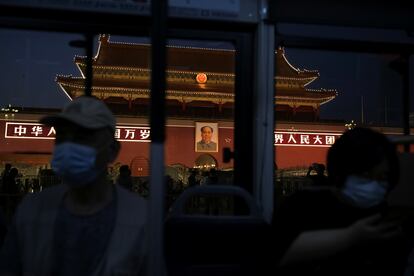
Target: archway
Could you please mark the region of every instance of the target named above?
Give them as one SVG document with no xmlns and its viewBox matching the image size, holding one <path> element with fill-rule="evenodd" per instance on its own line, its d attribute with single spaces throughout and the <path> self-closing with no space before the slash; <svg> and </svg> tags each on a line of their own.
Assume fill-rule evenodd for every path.
<svg viewBox="0 0 414 276">
<path fill-rule="evenodd" d="M 211 155 L 209 154 L 203 154 L 199 156 L 198 157 L 195 161 L 194 169 L 195 168 L 197 168 L 203 170 L 209 170 L 213 168 L 217 168 L 218 166 L 217 160 Z"/>
<path fill-rule="evenodd" d="M 149 176 L 150 171 L 149 164 L 149 160 L 146 158 L 142 156 L 137 156 L 133 158 L 130 164 L 131 174 L 131 176 Z"/>
</svg>

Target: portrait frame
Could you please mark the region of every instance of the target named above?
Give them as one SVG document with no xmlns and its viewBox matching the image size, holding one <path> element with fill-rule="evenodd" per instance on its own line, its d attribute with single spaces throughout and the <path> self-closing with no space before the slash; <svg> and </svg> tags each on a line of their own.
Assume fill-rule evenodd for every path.
<svg viewBox="0 0 414 276">
<path fill-rule="evenodd" d="M 212 122 L 195 122 L 194 147 L 195 152 L 218 152 L 219 144 L 219 142 L 218 123 Z M 203 145 L 204 142 L 201 133 L 202 133 L 201 128 L 203 128 L 204 127 L 210 127 L 212 131 L 211 142 L 212 144 L 207 145 L 205 144 Z"/>
</svg>

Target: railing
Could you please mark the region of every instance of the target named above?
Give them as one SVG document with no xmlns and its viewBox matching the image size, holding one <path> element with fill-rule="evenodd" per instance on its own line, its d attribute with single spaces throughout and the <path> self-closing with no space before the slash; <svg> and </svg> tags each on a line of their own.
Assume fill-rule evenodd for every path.
<svg viewBox="0 0 414 276">
<path fill-rule="evenodd" d="M 61 179 L 56 176 L 41 176 L 27 175 L 16 178 L 16 185 L 20 186 L 18 187 L 19 194 L 0 194 L 0 206 L 9 223 L 17 206 L 25 195 L 29 193 L 37 193 L 46 188 L 57 185 L 61 183 Z M 285 173 L 277 173 L 275 180 L 275 190 L 276 202 L 282 202 L 284 198 L 302 189 L 310 184 L 310 180 L 306 176 L 306 171 L 304 174 L 302 169 L 297 171 Z M 166 196 L 166 206 L 167 210 L 181 193 L 187 188 L 183 183 L 174 181 L 171 185 L 167 185 Z M 145 198 L 147 198 L 149 194 L 149 179 L 141 177 L 132 177 L 132 184 L 131 191 Z M 207 203 L 206 199 L 202 198 L 197 198 L 192 201 L 191 209 L 203 209 Z M 226 199 L 224 205 L 231 205 L 231 200 Z"/>
<path fill-rule="evenodd" d="M 61 179 L 59 177 L 51 175 L 46 176 L 24 175 L 26 176 L 21 176 L 16 178 L 16 185 L 18 185 L 18 191 L 25 194 L 28 193 L 34 193 L 39 192 L 48 187 L 54 186 L 59 184 L 61 183 Z"/>
</svg>

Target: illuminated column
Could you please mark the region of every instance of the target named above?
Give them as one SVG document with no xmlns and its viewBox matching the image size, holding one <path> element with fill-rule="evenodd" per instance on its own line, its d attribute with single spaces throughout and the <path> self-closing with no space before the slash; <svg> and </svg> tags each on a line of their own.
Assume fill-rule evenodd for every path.
<svg viewBox="0 0 414 276">
<path fill-rule="evenodd" d="M 319 106 L 315 106 L 313 107 L 314 113 L 314 121 L 318 121 L 320 116 L 320 108 Z"/>
<path fill-rule="evenodd" d="M 295 119 L 298 107 L 295 105 L 291 106 L 292 108 L 292 119 Z"/>
</svg>

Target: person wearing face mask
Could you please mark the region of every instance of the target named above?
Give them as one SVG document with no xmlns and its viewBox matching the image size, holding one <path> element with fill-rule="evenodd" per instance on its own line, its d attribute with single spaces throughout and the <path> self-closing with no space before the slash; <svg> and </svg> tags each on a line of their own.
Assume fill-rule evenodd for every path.
<svg viewBox="0 0 414 276">
<path fill-rule="evenodd" d="M 109 182 L 107 175 L 107 165 L 115 160 L 121 146 L 114 137 L 116 121 L 112 113 L 103 102 L 94 97 L 82 96 L 71 101 L 59 114 L 42 118 L 41 123 L 55 128 L 56 136 L 51 165 L 55 173 L 61 177 L 63 184 L 46 189 L 40 193 L 27 196 L 20 205 L 2 249 L 0 259 L 0 275 L 144 275 L 146 271 L 146 260 L 148 256 L 146 223 L 147 204 L 145 200 Z"/>
<path fill-rule="evenodd" d="M 295 194 L 286 200 L 276 212 L 273 220 L 275 255 L 279 263 L 278 275 L 361 275 L 403 275 L 406 256 L 408 252 L 408 246 L 398 221 L 387 221 L 386 217 L 389 209 L 386 202 L 386 196 L 398 181 L 399 166 L 395 147 L 383 134 L 367 128 L 355 128 L 344 133 L 328 151 L 327 164 L 329 187 L 314 189 L 304 190 Z"/>
</svg>

